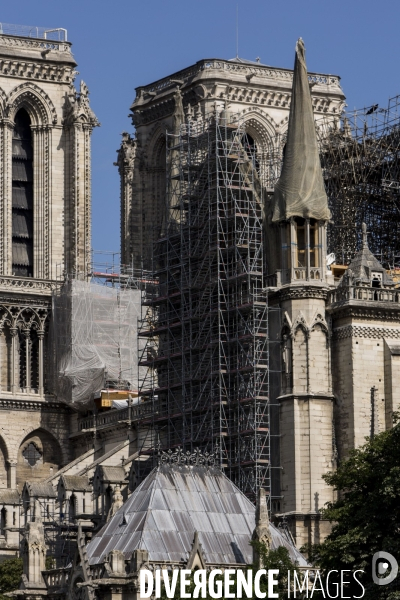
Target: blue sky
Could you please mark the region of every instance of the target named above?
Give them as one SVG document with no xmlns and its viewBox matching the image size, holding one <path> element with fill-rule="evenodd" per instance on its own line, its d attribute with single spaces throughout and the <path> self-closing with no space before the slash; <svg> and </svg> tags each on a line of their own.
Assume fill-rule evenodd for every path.
<svg viewBox="0 0 400 600">
<path fill-rule="evenodd" d="M 350 109 L 378 103 L 386 105 L 389 97 L 400 94 L 399 64 L 400 60 L 400 0 L 337 0 L 333 2 L 324 0 L 200 0 L 115 0 L 111 1 L 97 0 L 20 0 L 16 2 L 3 2 L 0 17 L 4 23 L 66 28 L 80 72 L 77 83 L 82 76 L 91 91 L 91 104 L 102 126 L 94 131 L 92 143 L 93 154 L 92 171 L 93 195 L 93 249 L 119 251 L 119 181 L 117 169 L 113 166 L 122 131 L 133 131 L 128 114 L 135 94 L 134 89 L 205 58 L 233 58 L 236 53 L 236 4 L 239 8 L 239 56 L 252 60 L 259 56 L 262 62 L 274 66 L 291 68 L 293 64 L 295 43 L 300 35 L 306 42 L 308 70 L 340 75 Z"/>
</svg>

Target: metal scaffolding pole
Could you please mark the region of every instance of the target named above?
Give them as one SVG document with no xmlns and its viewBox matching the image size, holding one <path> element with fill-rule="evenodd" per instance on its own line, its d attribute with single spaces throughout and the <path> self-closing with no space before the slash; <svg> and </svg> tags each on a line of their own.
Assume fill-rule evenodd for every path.
<svg viewBox="0 0 400 600">
<path fill-rule="evenodd" d="M 156 244 L 154 257 L 158 282 L 145 297 L 139 335 L 146 341 L 139 364 L 148 368 L 141 385 L 141 397 L 152 402 L 154 436 L 165 449 L 180 445 L 184 450 L 202 449 L 209 452 L 220 446 L 222 468 L 249 497 L 254 498 L 259 487 L 270 489 L 270 455 L 267 297 L 264 282 L 262 224 L 262 192 L 256 169 L 255 147 L 250 144 L 243 125 L 236 117 L 214 116 L 202 121 L 190 121 L 182 125 L 178 135 L 169 135 L 167 141 L 167 163 L 168 179 L 165 227 L 163 236 Z"/>
</svg>

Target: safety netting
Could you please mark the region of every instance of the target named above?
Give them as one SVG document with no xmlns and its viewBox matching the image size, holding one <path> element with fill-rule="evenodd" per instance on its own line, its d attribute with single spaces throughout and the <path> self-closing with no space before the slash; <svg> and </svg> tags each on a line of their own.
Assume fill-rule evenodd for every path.
<svg viewBox="0 0 400 600">
<path fill-rule="evenodd" d="M 76 280 L 71 280 L 53 294 L 50 340 L 51 355 L 49 359 L 53 366 L 48 370 L 51 377 L 49 383 L 50 389 L 60 400 L 77 405 L 84 405 L 90 402 L 104 387 L 120 389 L 136 390 L 138 386 L 138 352 L 137 321 L 140 314 L 140 290 L 113 288 L 104 285 Z"/>
</svg>

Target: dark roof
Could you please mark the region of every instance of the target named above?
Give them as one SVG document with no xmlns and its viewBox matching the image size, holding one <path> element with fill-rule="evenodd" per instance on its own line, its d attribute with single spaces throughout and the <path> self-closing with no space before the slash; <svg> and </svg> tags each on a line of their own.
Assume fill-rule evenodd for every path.
<svg viewBox="0 0 400 600">
<path fill-rule="evenodd" d="M 62 475 L 60 479 L 65 489 L 71 491 L 92 491 L 92 487 L 89 483 L 87 477 L 81 476 L 74 476 Z"/>
<path fill-rule="evenodd" d="M 7 489 L 0 489 L 0 504 L 19 504 L 21 500 L 19 494 L 17 490 Z"/>
<path fill-rule="evenodd" d="M 125 480 L 126 476 L 124 467 L 120 466 L 107 466 L 101 465 L 96 468 L 102 481 L 107 481 L 113 483 L 119 483 Z"/>
<path fill-rule="evenodd" d="M 31 497 L 37 497 L 56 498 L 57 496 L 56 492 L 51 484 L 46 482 L 32 482 L 26 481 L 23 488 L 27 488 L 28 492 Z"/>
<path fill-rule="evenodd" d="M 233 483 L 217 467 L 162 465 L 153 470 L 119 510 L 87 546 L 87 554 L 91 565 L 101 563 L 110 551 L 116 549 L 123 552 L 128 560 L 135 549 L 148 550 L 150 561 L 186 562 L 193 545 L 194 536 L 197 531 L 207 564 L 247 564 L 252 562 L 252 549 L 250 542 L 255 525 L 255 507 Z M 289 540 L 284 533 L 271 525 L 272 543 L 274 548 L 282 545 L 287 547 L 293 559 L 306 566 L 306 561 Z"/>
</svg>

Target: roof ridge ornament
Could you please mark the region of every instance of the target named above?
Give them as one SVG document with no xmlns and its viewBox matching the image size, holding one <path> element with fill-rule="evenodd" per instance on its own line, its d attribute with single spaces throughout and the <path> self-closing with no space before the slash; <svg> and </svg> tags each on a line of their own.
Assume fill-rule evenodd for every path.
<svg viewBox="0 0 400 600">
<path fill-rule="evenodd" d="M 220 448 L 218 444 L 215 448 L 214 452 L 203 452 L 197 447 L 193 452 L 187 451 L 185 452 L 180 446 L 174 451 L 170 449 L 167 452 L 159 449 L 158 456 L 158 466 L 167 466 L 171 467 L 180 466 L 189 466 L 209 468 L 210 467 L 219 467 Z"/>
</svg>

